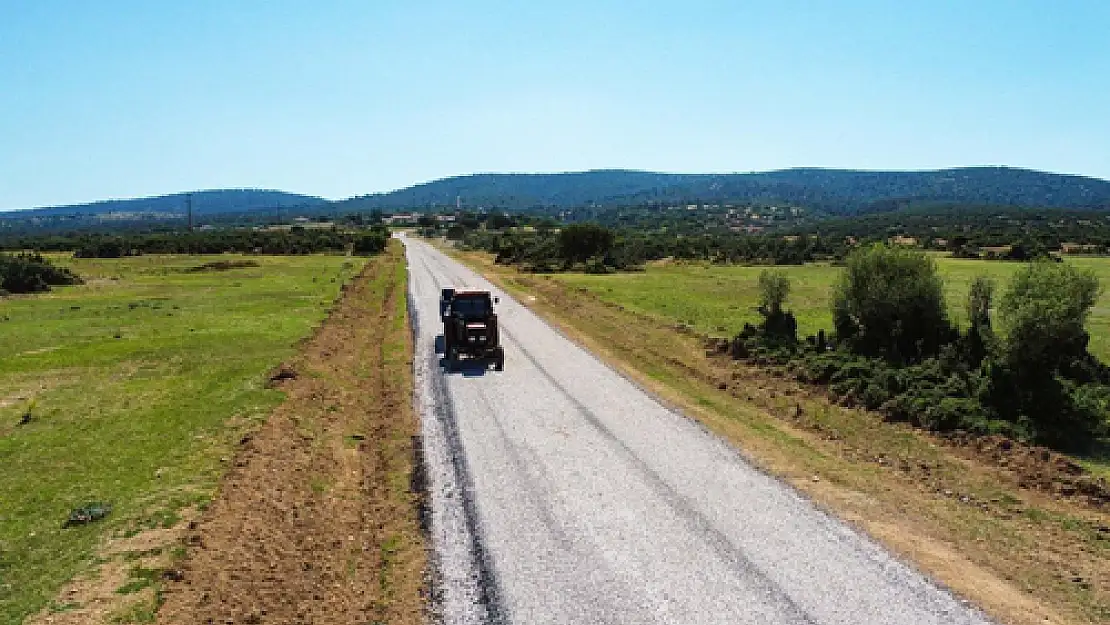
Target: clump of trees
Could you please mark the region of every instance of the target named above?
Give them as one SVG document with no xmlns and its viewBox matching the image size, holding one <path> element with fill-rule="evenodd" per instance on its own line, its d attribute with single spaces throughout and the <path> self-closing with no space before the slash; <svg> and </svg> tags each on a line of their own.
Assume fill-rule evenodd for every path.
<svg viewBox="0 0 1110 625">
<path fill-rule="evenodd" d="M 0 295 L 11 293 L 32 293 L 49 291 L 52 286 L 70 285 L 82 283 L 82 279 L 67 268 L 57 266 L 37 253 L 24 253 L 13 254 L 0 254 Z"/>
<path fill-rule="evenodd" d="M 921 253 L 879 245 L 858 250 L 849 257 L 833 298 L 834 330 L 828 337 L 823 331 L 800 342 L 789 324 L 771 321 L 786 315 L 784 306 L 790 290 L 787 277 L 766 272 L 760 277 L 762 324 L 745 327 L 731 343 L 733 356 L 783 365 L 802 381 L 824 385 L 843 402 L 879 411 L 888 418 L 939 431 L 963 430 L 980 433 L 1000 433 L 1061 448 L 1078 448 L 1110 432 L 1110 370 L 1089 353 L 1086 320 L 1099 295 L 1098 279 L 1091 273 L 1062 262 L 1033 261 L 1015 275 L 1002 294 L 998 317 L 1001 332 L 995 333 L 993 325 L 994 282 L 984 277 L 973 280 L 966 299 L 968 328 L 956 329 L 946 315 L 941 278 L 931 260 Z"/>
</svg>

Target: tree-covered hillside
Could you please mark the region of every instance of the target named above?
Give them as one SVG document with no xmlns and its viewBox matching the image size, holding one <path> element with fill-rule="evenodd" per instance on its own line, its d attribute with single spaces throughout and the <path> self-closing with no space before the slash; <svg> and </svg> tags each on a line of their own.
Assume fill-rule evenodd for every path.
<svg viewBox="0 0 1110 625">
<path fill-rule="evenodd" d="M 670 174 L 622 170 L 607 170 L 554 174 L 480 174 L 447 178 L 388 193 L 360 196 L 336 203 L 341 210 L 390 210 L 455 206 L 457 197 L 467 208 L 527 209 L 539 207 L 630 206 L 657 203 L 691 202 L 784 203 L 842 215 L 896 210 L 906 205 L 923 202 L 948 202 L 1035 207 L 1110 209 L 1110 181 L 1091 178 L 1001 167 L 979 167 L 917 172 L 892 172 L 815 169 L 795 169 L 749 174 Z"/>
<path fill-rule="evenodd" d="M 327 200 L 317 197 L 294 194 L 281 191 L 256 189 L 223 189 L 199 191 L 144 198 L 101 201 L 85 204 L 51 207 L 0 213 L 0 218 L 24 218 L 78 215 L 87 216 L 152 214 L 159 215 L 185 215 L 187 198 L 191 196 L 194 216 L 295 207 L 310 207 L 328 204 Z"/>
<path fill-rule="evenodd" d="M 786 206 L 804 209 L 808 217 L 881 213 L 937 203 L 1101 210 L 1110 210 L 1110 180 L 1000 167 L 978 167 L 918 172 L 886 172 L 819 169 L 797 169 L 745 174 L 676 174 L 618 170 L 541 174 L 478 174 L 446 178 L 386 193 L 360 196 L 334 202 L 315 197 L 266 190 L 244 189 L 204 191 L 130 200 L 111 200 L 87 204 L 0 213 L 0 228 L 14 229 L 14 221 L 34 222 L 34 230 L 82 226 L 69 221 L 77 217 L 95 222 L 141 218 L 183 218 L 187 196 L 192 195 L 194 216 L 279 214 L 287 217 L 343 214 L 378 210 L 388 212 L 453 208 L 458 200 L 466 210 L 485 209 L 510 211 L 586 209 L 596 218 L 607 208 L 677 206 L 688 204 Z"/>
</svg>

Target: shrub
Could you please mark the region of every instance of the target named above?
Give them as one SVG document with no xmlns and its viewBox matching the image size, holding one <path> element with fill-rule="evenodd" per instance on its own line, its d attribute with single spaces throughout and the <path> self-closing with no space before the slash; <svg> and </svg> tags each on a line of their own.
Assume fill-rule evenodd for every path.
<svg viewBox="0 0 1110 625">
<path fill-rule="evenodd" d="M 389 240 L 390 234 L 388 229 L 380 226 L 375 226 L 368 231 L 358 234 L 354 239 L 352 245 L 352 252 L 357 255 L 371 255 L 378 254 L 385 250 Z"/>
<path fill-rule="evenodd" d="M 32 293 L 50 290 L 50 286 L 79 284 L 83 281 L 69 269 L 55 266 L 39 254 L 31 253 L 21 253 L 16 255 L 0 254 L 0 293 Z"/>
</svg>

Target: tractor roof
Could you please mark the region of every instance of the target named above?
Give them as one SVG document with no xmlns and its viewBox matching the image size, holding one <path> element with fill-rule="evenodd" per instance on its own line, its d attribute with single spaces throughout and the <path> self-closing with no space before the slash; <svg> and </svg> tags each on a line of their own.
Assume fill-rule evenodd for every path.
<svg viewBox="0 0 1110 625">
<path fill-rule="evenodd" d="M 461 297 L 473 297 L 486 296 L 490 295 L 490 291 L 478 290 L 456 290 L 454 294 L 456 298 Z"/>
</svg>

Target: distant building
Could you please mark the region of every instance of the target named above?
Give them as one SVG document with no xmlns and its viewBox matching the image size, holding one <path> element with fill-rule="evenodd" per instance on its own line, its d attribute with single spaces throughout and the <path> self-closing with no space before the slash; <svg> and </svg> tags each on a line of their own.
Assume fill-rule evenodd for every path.
<svg viewBox="0 0 1110 625">
<path fill-rule="evenodd" d="M 415 224 L 420 216 L 418 213 L 400 213 L 384 217 L 383 218 L 383 223 L 390 225 L 411 225 Z"/>
<path fill-rule="evenodd" d="M 1099 245 L 1094 244 L 1061 243 L 1061 252 L 1064 254 L 1094 254 L 1099 252 Z"/>
</svg>

